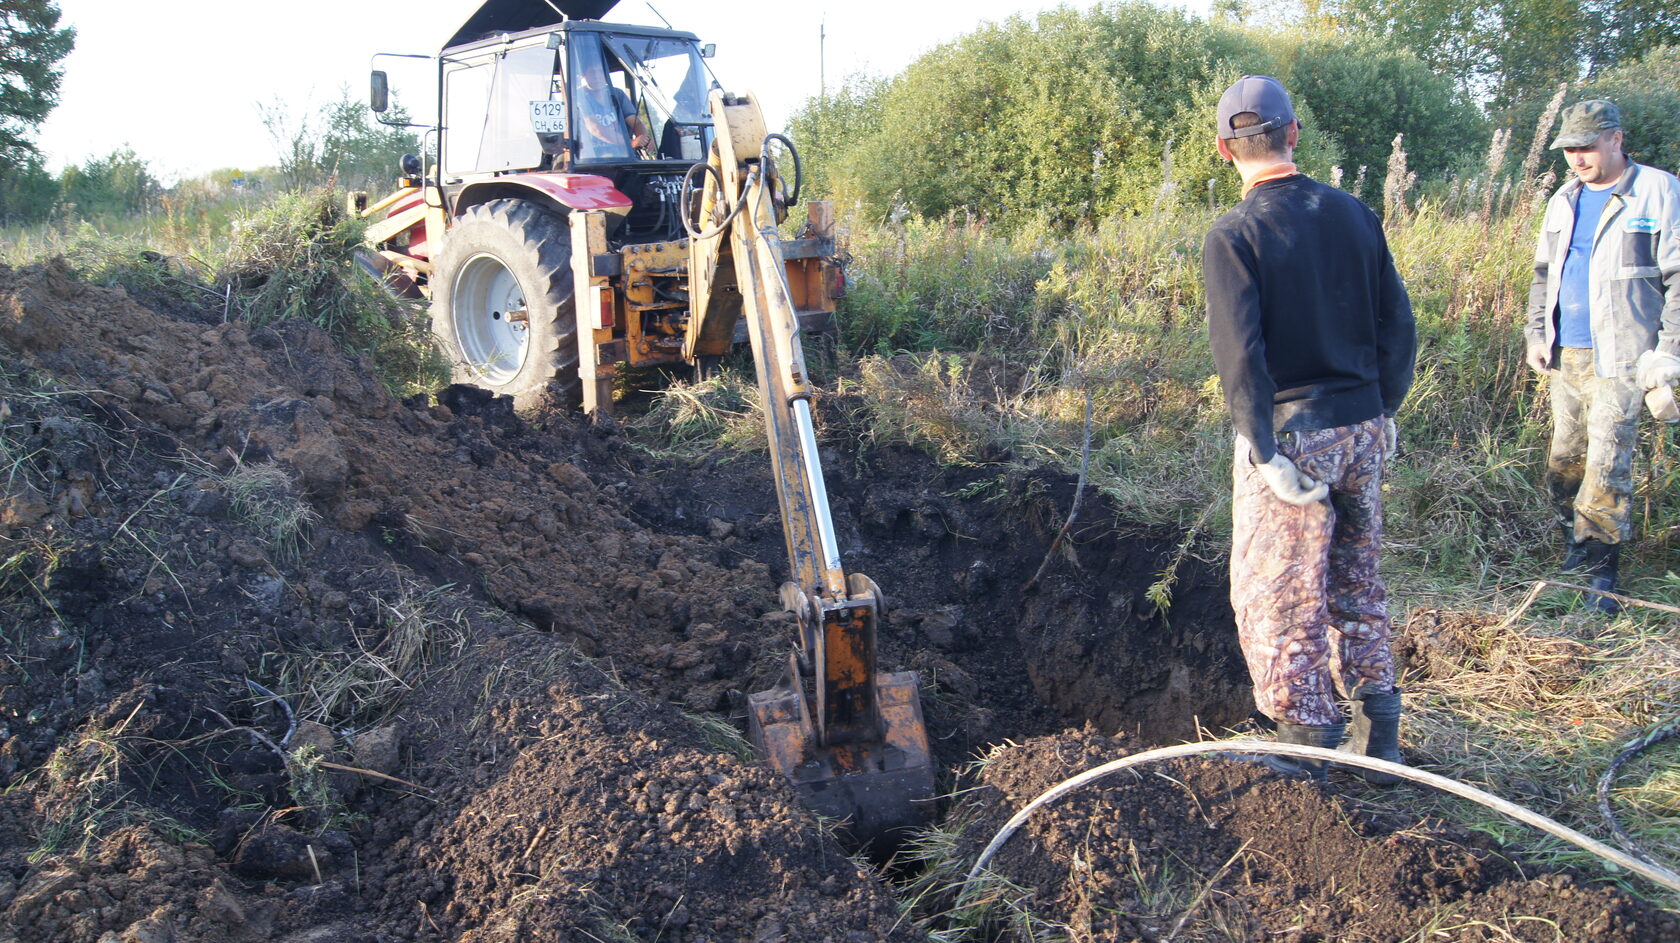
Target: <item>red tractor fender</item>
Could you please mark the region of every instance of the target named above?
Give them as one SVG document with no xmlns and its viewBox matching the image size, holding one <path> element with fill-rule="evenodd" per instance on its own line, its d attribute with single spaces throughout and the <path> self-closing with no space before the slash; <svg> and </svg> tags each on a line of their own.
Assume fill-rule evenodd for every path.
<svg viewBox="0 0 1680 943">
<path fill-rule="evenodd" d="M 467 185 L 456 197 L 453 209 L 456 216 L 469 207 L 502 198 L 521 198 L 549 204 L 562 213 L 569 210 L 600 210 L 616 213 L 627 213 L 632 205 L 631 199 L 617 189 L 609 178 L 600 175 L 550 172 L 534 172 L 500 176 Z"/>
</svg>

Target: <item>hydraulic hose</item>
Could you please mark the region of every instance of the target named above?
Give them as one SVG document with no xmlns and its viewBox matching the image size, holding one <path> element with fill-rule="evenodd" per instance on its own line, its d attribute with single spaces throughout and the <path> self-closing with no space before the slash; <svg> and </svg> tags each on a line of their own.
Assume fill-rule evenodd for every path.
<svg viewBox="0 0 1680 943">
<path fill-rule="evenodd" d="M 1256 740 L 1239 740 L 1181 744 L 1124 757 L 1091 769 L 1058 784 L 1029 802 L 999 830 L 965 877 L 959 900 L 986 865 L 1035 810 L 1078 788 L 1122 770 L 1146 763 L 1207 753 L 1273 754 L 1300 758 L 1329 760 L 1339 765 L 1352 766 L 1393 774 L 1470 800 L 1553 835 L 1669 889 L 1680 892 L 1680 874 L 1629 855 L 1544 816 L 1476 788 L 1436 774 L 1362 755 L 1321 748 Z"/>
<path fill-rule="evenodd" d="M 761 145 L 760 166 L 774 166 L 770 154 L 770 146 L 772 142 L 780 142 L 792 155 L 794 167 L 794 183 L 790 193 L 786 192 L 786 206 L 797 206 L 802 188 L 802 165 L 797 149 L 789 138 L 781 134 L 773 133 L 766 136 Z M 779 173 L 775 176 L 780 177 Z"/>
<path fill-rule="evenodd" d="M 691 240 L 698 242 L 715 237 L 724 231 L 739 212 L 745 201 L 744 196 L 735 202 L 724 219 L 711 229 L 697 230 L 690 221 L 688 208 L 693 192 L 693 178 L 696 171 L 702 169 L 717 179 L 721 191 L 722 181 L 717 172 L 710 164 L 702 162 L 692 165 L 684 175 L 679 196 L 679 207 L 684 228 Z M 759 171 L 755 170 L 749 173 L 746 183 L 748 189 Z"/>
</svg>

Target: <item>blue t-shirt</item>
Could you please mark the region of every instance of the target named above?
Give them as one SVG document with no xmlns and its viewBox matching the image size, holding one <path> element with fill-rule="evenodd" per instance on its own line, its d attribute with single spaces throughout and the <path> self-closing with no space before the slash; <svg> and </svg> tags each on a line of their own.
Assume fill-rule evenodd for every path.
<svg viewBox="0 0 1680 943">
<path fill-rule="evenodd" d="M 1574 229 L 1562 271 L 1558 304 L 1559 310 L 1558 344 L 1566 348 L 1593 348 L 1590 318 L 1590 299 L 1589 270 L 1594 238 L 1600 218 L 1615 188 L 1594 189 L 1582 186 L 1576 202 Z"/>
</svg>

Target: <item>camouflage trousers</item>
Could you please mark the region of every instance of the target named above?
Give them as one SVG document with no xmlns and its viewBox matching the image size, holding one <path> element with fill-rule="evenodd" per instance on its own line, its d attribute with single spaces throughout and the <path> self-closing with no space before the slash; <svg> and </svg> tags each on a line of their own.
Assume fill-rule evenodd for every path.
<svg viewBox="0 0 1680 943">
<path fill-rule="evenodd" d="M 1643 395 L 1633 378 L 1605 378 L 1595 375 L 1592 349 L 1561 348 L 1550 382 L 1553 434 L 1544 483 L 1560 523 L 1578 539 L 1592 538 L 1607 543 L 1620 543 L 1631 536 L 1632 467 Z"/>
<path fill-rule="evenodd" d="M 1380 491 L 1386 450 L 1380 417 L 1353 426 L 1280 434 L 1276 445 L 1305 473 L 1329 486 L 1331 499 L 1300 508 L 1277 499 L 1240 446 L 1234 462 L 1233 542 L 1231 560 L 1231 595 L 1241 646 L 1253 681 L 1256 704 L 1261 712 L 1281 723 L 1320 726 L 1343 722 L 1336 696 L 1351 697 L 1363 683 L 1385 692 L 1394 686 L 1394 672 L 1385 586 L 1378 572 L 1383 515 Z"/>
</svg>

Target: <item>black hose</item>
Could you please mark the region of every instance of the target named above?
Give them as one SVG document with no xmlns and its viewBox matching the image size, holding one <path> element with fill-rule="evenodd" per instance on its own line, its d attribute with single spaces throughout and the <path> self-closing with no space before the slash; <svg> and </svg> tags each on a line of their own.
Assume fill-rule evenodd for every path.
<svg viewBox="0 0 1680 943">
<path fill-rule="evenodd" d="M 789 138 L 779 133 L 773 133 L 766 136 L 761 149 L 761 161 L 766 164 L 771 163 L 769 155 L 769 146 L 771 141 L 778 141 L 783 144 L 792 156 L 794 165 L 794 184 L 791 192 L 786 195 L 785 204 L 790 207 L 798 204 L 800 194 L 802 187 L 802 166 L 797 149 Z"/>
<path fill-rule="evenodd" d="M 1617 840 L 1631 854 L 1648 863 L 1654 864 L 1658 863 L 1625 831 L 1614 814 L 1610 801 L 1610 789 L 1617 772 L 1628 761 L 1651 746 L 1680 734 L 1680 715 L 1675 715 L 1634 738 L 1611 762 L 1599 780 L 1597 792 L 1600 811 Z"/>
<path fill-rule="evenodd" d="M 724 230 L 740 209 L 745 200 L 736 202 L 722 221 L 710 230 L 696 230 L 690 219 L 689 203 L 693 195 L 693 180 L 696 170 L 703 169 L 716 178 L 721 198 L 723 182 L 720 174 L 709 163 L 701 162 L 690 166 L 684 176 L 679 197 L 679 206 L 684 230 L 692 240 L 699 241 L 715 237 Z"/>
</svg>

